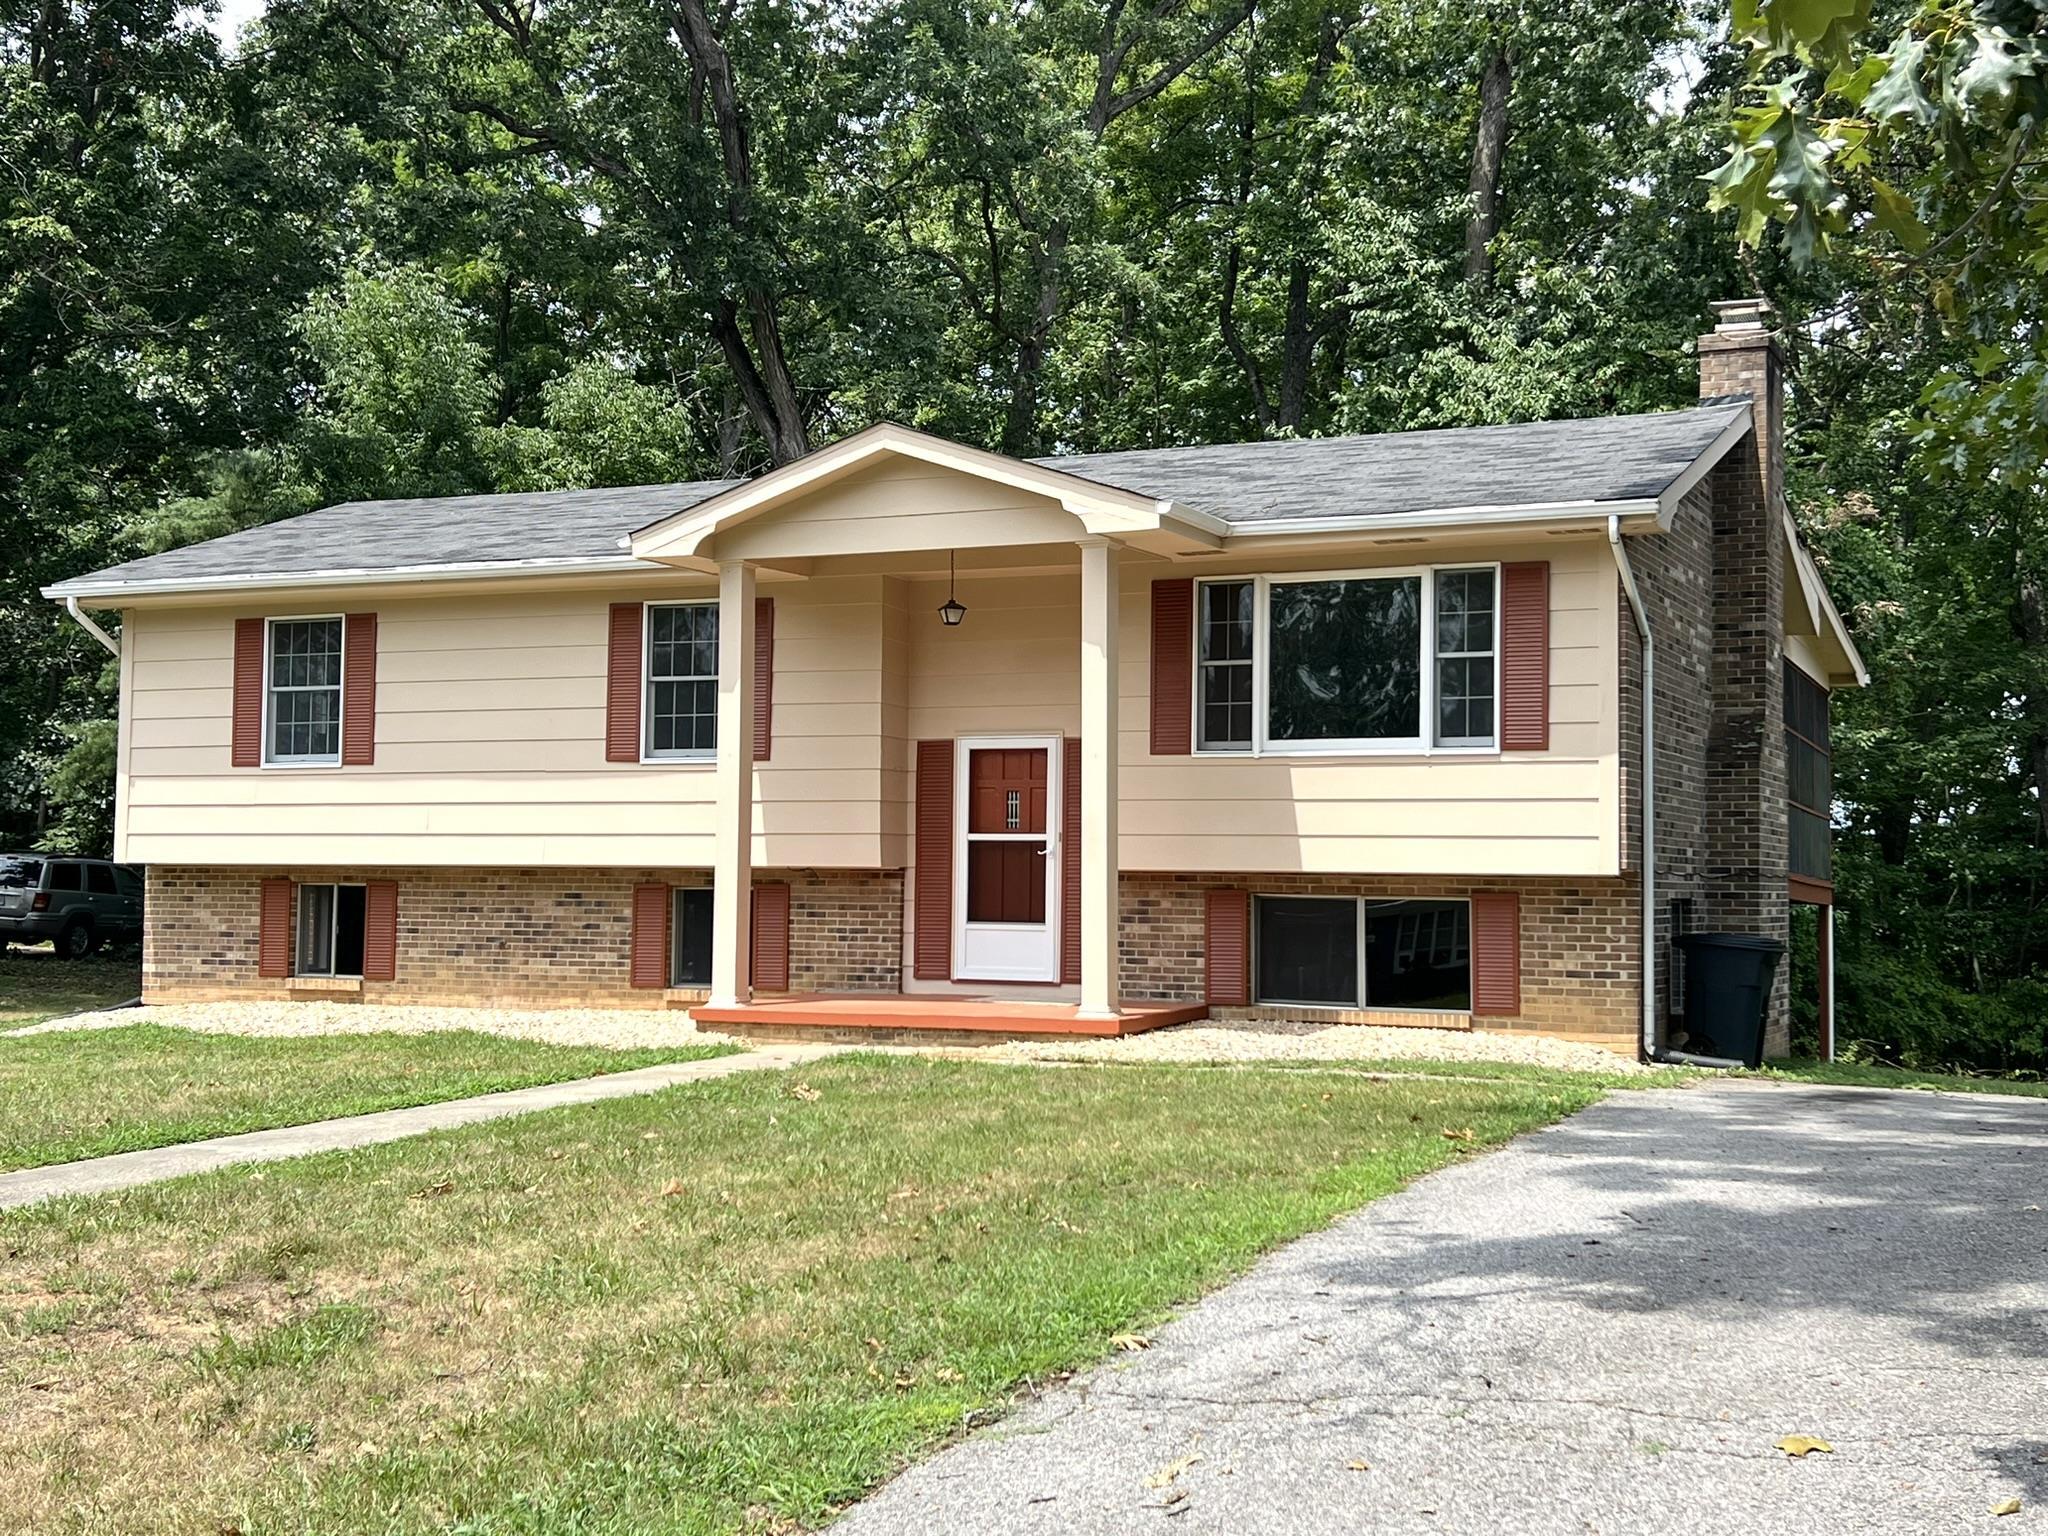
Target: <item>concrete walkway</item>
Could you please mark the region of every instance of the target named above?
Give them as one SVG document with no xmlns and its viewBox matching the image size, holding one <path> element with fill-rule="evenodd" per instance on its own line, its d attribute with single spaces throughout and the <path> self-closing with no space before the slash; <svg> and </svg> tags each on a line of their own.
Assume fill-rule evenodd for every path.
<svg viewBox="0 0 2048 1536">
<path fill-rule="evenodd" d="M 834 1536 L 999 1531 L 1008 1536 L 1313 1533 L 1846 1533 L 2048 1529 L 2048 1100 L 1726 1084 L 1698 1090 L 1621 1094 L 1552 1129 L 1432 1177 L 1278 1253 L 1159 1333 L 1150 1349 L 1045 1395 L 998 1425 L 904 1474 L 833 1527 Z M 1825 1438 L 1835 1449 L 1794 1461 L 1773 1447 L 1793 1433 Z M 1992 1515 L 2009 1498 L 2024 1502 L 2016 1520 Z"/>
<path fill-rule="evenodd" d="M 391 1141 L 427 1132 L 548 1109 L 649 1093 L 680 1084 L 710 1080 L 738 1072 L 783 1069 L 832 1053 L 831 1047 L 780 1044 L 737 1055 L 677 1063 L 294 1126 L 277 1128 L 0 1174 L 0 1210 L 60 1196 L 95 1194 L 238 1164 L 271 1162 L 312 1153 Z"/>
</svg>

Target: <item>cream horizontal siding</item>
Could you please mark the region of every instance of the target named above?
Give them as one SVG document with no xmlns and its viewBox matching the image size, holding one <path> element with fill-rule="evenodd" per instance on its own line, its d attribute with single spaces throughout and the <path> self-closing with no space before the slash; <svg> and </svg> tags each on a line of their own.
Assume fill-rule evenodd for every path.
<svg viewBox="0 0 2048 1536">
<path fill-rule="evenodd" d="M 138 610 L 126 615 L 129 726 L 119 793 L 122 856 L 136 861 L 208 864 L 709 865 L 713 779 L 705 764 L 608 764 L 604 752 L 609 592 L 353 601 L 341 606 L 379 614 L 377 762 L 364 768 L 231 768 L 233 622 L 256 608 Z M 777 607 L 774 736 L 771 760 L 756 766 L 756 861 L 765 866 L 880 866 L 884 804 L 877 577 L 768 585 Z M 710 596 L 682 585 L 667 591 L 619 592 L 616 600 Z"/>
<path fill-rule="evenodd" d="M 378 761 L 371 768 L 251 770 L 230 768 L 233 624 L 252 607 L 149 609 L 127 615 L 122 760 L 116 809 L 123 858 L 201 864 L 709 865 L 713 778 L 705 764 L 607 764 L 603 753 L 608 590 L 581 590 L 337 603 L 379 615 Z M 1551 561 L 1551 750 L 1537 754 L 1154 756 L 1149 752 L 1149 582 L 1191 570 L 1130 554 L 1123 559 L 1120 689 L 1121 864 L 1131 870 L 1481 875 L 1615 873 L 1618 867 L 1616 592 L 1610 554 L 1597 538 L 1473 550 L 1472 558 Z M 765 867 L 904 868 L 912 857 L 914 743 L 963 736 L 1079 733 L 1079 585 L 1070 546 L 1058 546 L 1038 573 L 960 576 L 968 618 L 957 630 L 938 623 L 944 578 L 828 574 L 761 585 L 777 604 L 772 757 L 756 767 L 756 862 Z M 807 505 L 815 522 L 865 530 L 870 552 L 887 546 L 891 522 L 956 494 L 946 476 L 871 476 Z M 1344 558 L 1348 569 L 1414 564 L 1416 546 Z M 710 596 L 681 577 L 667 587 L 616 593 L 619 599 Z M 1010 518 L 1014 493 L 997 491 L 975 515 Z M 1252 572 L 1256 561 L 1203 561 L 1203 576 Z"/>
</svg>

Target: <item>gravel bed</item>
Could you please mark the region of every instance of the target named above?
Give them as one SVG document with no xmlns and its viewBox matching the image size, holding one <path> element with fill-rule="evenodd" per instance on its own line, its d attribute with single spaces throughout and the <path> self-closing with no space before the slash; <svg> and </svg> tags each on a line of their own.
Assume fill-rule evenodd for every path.
<svg viewBox="0 0 2048 1536">
<path fill-rule="evenodd" d="M 30 1027 L 21 1034 L 153 1024 L 215 1034 L 286 1037 L 375 1033 L 421 1034 L 455 1030 L 471 1030 L 551 1044 L 619 1048 L 659 1047 L 687 1043 L 727 1043 L 730 1037 L 702 1030 L 681 1010 L 579 1009 L 549 1010 L 507 1008 L 406 1006 L 308 1001 L 192 1003 L 135 1007 L 76 1015 Z"/>
<path fill-rule="evenodd" d="M 963 1053 L 979 1059 L 1142 1062 L 1211 1062 L 1407 1060 L 1517 1063 L 1561 1070 L 1633 1073 L 1648 1070 L 1628 1057 L 1595 1046 L 1540 1037 L 1487 1032 L 1285 1021 L 1220 1025 L 1195 1023 L 1116 1039 L 1034 1042 L 971 1048 Z M 157 1024 L 207 1033 L 274 1036 L 474 1030 L 554 1044 L 632 1048 L 691 1042 L 725 1042 L 729 1037 L 700 1029 L 681 1011 L 606 1009 L 553 1010 L 379 1005 L 309 1001 L 197 1003 L 137 1007 L 76 1015 L 30 1027 L 20 1033 Z"/>
<path fill-rule="evenodd" d="M 1121 1038 L 1067 1042 L 1023 1042 L 1001 1048 L 1004 1055 L 1019 1059 L 1142 1062 L 1213 1062 L 1407 1060 L 1516 1063 L 1559 1070 L 1630 1074 L 1651 1070 L 1633 1059 L 1594 1045 L 1535 1036 L 1478 1031 L 1281 1021 L 1223 1026 L 1199 1023 L 1173 1026 Z"/>
</svg>

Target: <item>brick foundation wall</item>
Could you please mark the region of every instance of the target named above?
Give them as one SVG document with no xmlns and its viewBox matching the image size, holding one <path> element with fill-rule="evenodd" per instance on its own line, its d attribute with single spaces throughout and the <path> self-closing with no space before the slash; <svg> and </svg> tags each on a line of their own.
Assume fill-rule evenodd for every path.
<svg viewBox="0 0 2048 1536">
<path fill-rule="evenodd" d="M 148 870 L 143 975 L 144 999 L 158 1002 L 278 998 L 299 995 L 288 982 L 257 976 L 258 904 L 261 880 L 279 876 L 301 882 L 393 880 L 399 884 L 396 979 L 361 982 L 360 995 L 367 1002 L 548 1007 L 661 1007 L 676 995 L 629 985 L 631 893 L 635 884 L 658 882 L 681 887 L 708 885 L 704 870 L 513 870 L 348 868 L 188 869 L 154 866 Z M 760 870 L 756 879 L 791 884 L 791 986 L 797 990 L 898 990 L 902 879 L 899 872 Z"/>
<path fill-rule="evenodd" d="M 1203 994 L 1204 892 L 1226 886 L 1272 895 L 1339 895 L 1391 899 L 1414 897 L 1466 898 L 1478 891 L 1513 891 L 1521 896 L 1521 1015 L 1475 1021 L 1482 1027 L 1588 1040 L 1633 1054 L 1639 1034 L 1640 908 L 1635 881 L 1535 879 L 1392 879 L 1352 876 L 1288 874 L 1237 876 L 1124 873 L 1120 881 L 1119 980 L 1123 997 L 1132 1001 L 1199 1001 Z M 1217 1019 L 1309 1018 L 1355 1022 L 1441 1023 L 1443 1015 L 1366 1011 L 1260 1007 L 1216 1011 Z"/>
</svg>

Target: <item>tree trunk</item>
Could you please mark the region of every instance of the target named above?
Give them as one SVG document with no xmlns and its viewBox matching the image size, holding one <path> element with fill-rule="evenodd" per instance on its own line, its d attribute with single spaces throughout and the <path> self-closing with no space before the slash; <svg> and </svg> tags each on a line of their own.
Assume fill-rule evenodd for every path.
<svg viewBox="0 0 2048 1536">
<path fill-rule="evenodd" d="M 2027 724 L 2026 757 L 2036 793 L 2037 834 L 2048 844 L 2048 680 L 2042 676 L 2048 669 L 2048 607 L 2044 607 L 2044 593 L 2039 575 L 2023 568 L 2019 575 L 2019 629 L 2028 665 L 2025 669 L 2026 682 L 2022 694 L 2022 712 Z"/>
<path fill-rule="evenodd" d="M 750 418 L 767 442 L 774 465 L 780 466 L 804 455 L 809 447 L 798 392 L 784 352 L 779 326 L 779 299 L 766 277 L 748 273 L 740 279 L 741 299 L 724 298 L 713 318 L 713 331 L 738 384 Z M 674 0 L 675 30 L 708 99 L 727 179 L 725 222 L 743 241 L 751 237 L 751 150 L 745 115 L 728 57 L 700 0 Z"/>
<path fill-rule="evenodd" d="M 1507 46 L 1501 45 L 1490 55 L 1481 78 L 1479 115 L 1474 141 L 1469 186 L 1473 206 L 1465 230 L 1464 276 L 1468 282 L 1481 287 L 1490 287 L 1495 270 L 1490 245 L 1500 228 L 1499 203 L 1504 154 L 1510 126 L 1509 110 L 1513 79 L 1513 61 Z"/>
</svg>

